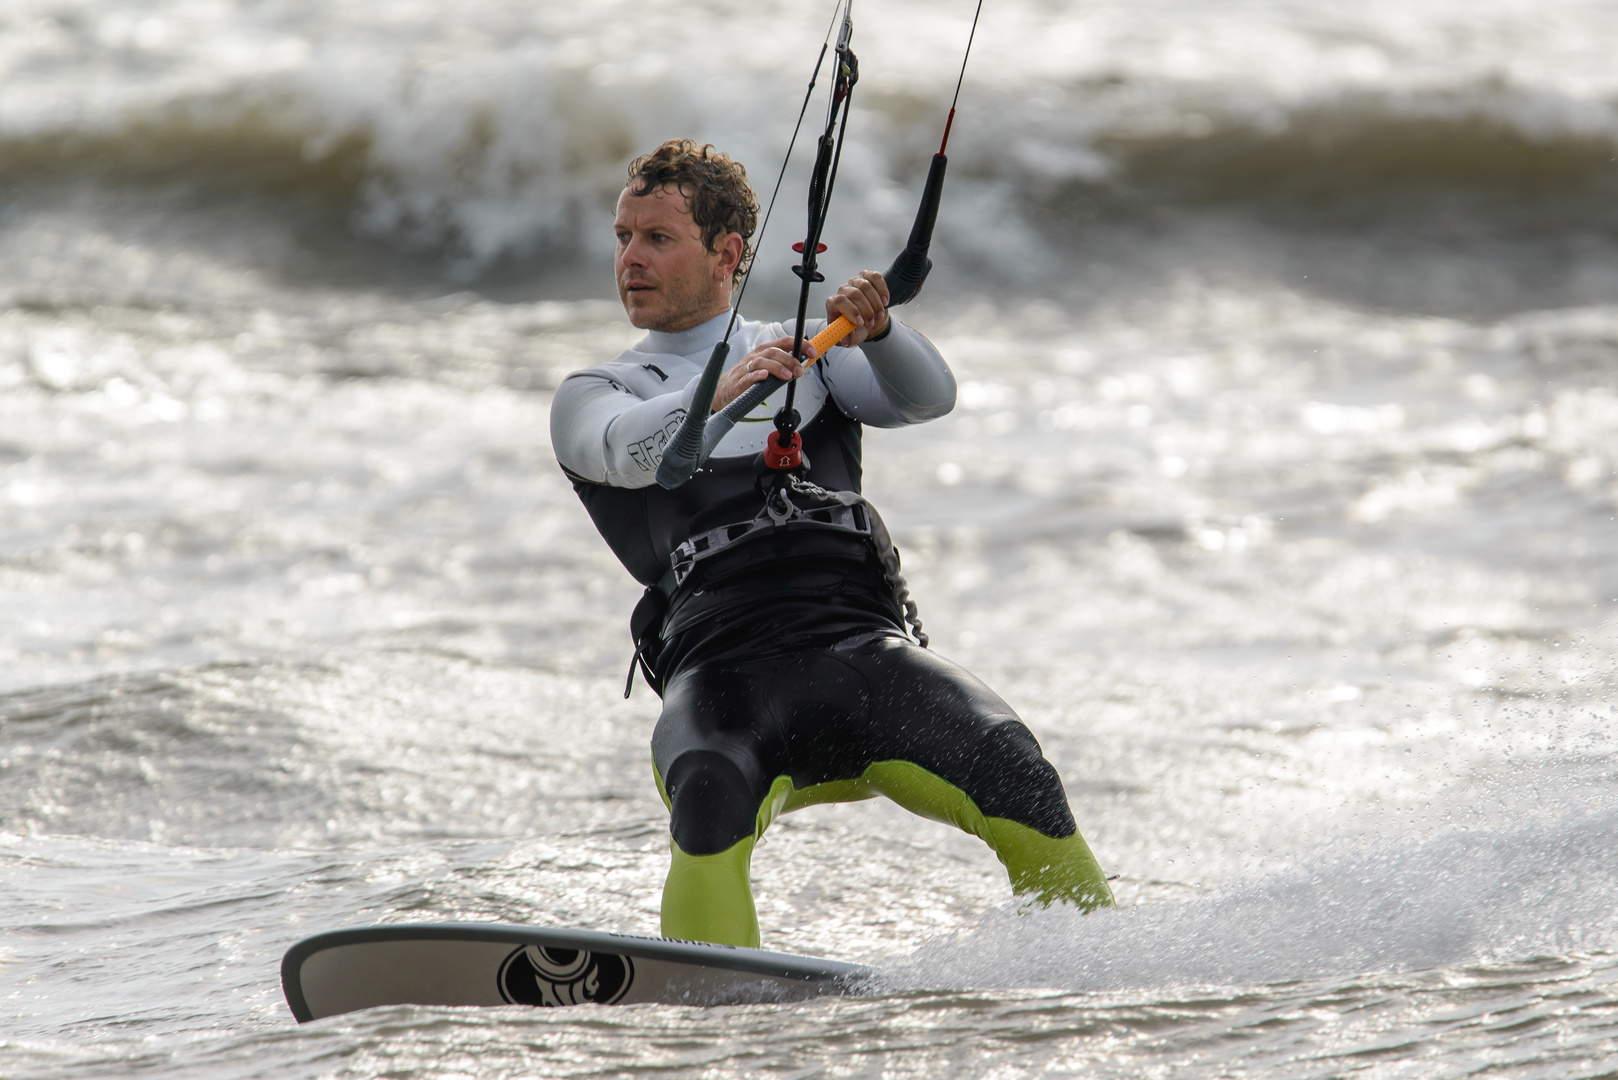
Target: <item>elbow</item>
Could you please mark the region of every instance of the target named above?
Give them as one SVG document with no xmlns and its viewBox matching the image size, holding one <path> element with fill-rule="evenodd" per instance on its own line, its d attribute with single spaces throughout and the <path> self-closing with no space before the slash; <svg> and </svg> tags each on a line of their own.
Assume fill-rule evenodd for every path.
<svg viewBox="0 0 1618 1080">
<path fill-rule="evenodd" d="M 953 395 L 946 401 L 927 403 L 894 403 L 904 423 L 911 424 L 925 423 L 943 417 L 952 411 L 954 403 Z"/>
<path fill-rule="evenodd" d="M 896 415 L 899 423 L 910 424 L 934 420 L 950 413 L 956 403 L 957 387 L 955 377 L 936 349 L 921 335 L 903 324 L 895 323 L 893 333 L 875 348 L 867 349 L 866 359 L 888 405 Z"/>
<path fill-rule="evenodd" d="M 933 420 L 949 414 L 955 406 L 957 398 L 957 385 L 953 373 L 946 368 L 941 371 L 936 393 L 923 407 L 926 420 Z"/>
<path fill-rule="evenodd" d="M 890 404 L 905 424 L 923 423 L 943 417 L 952 411 L 956 403 L 957 389 L 953 374 L 947 368 L 936 373 L 935 377 L 919 394 L 913 389 L 910 395 L 900 394 L 892 387 L 884 387 Z"/>
<path fill-rule="evenodd" d="M 608 472 L 609 457 L 602 451 L 597 433 L 599 425 L 592 420 L 587 380 L 571 376 L 564 381 L 553 399 L 549 419 L 550 443 L 558 464 L 568 476 L 594 483 L 610 483 Z"/>
</svg>

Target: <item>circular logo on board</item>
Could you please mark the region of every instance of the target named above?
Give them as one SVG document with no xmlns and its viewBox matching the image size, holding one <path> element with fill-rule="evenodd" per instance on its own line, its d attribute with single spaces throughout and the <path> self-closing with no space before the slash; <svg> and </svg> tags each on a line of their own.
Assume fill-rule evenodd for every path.
<svg viewBox="0 0 1618 1080">
<path fill-rule="evenodd" d="M 516 949 L 502 963 L 499 974 L 499 988 L 504 999 L 510 1003 L 544 1007 L 572 1005 L 585 1003 L 612 1004 L 622 999 L 633 983 L 634 971 L 632 960 L 626 956 L 547 946 L 530 945 Z"/>
</svg>

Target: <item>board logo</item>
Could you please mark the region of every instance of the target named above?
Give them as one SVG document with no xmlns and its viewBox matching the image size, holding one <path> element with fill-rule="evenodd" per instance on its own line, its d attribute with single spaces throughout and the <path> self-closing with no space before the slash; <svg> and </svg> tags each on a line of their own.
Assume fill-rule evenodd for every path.
<svg viewBox="0 0 1618 1080">
<path fill-rule="evenodd" d="M 548 946 L 529 945 L 516 949 L 502 963 L 499 974 L 499 988 L 504 999 L 510 1003 L 544 1007 L 566 1006 L 585 1003 L 612 1004 L 622 999 L 633 983 L 634 965 L 628 956 Z"/>
</svg>

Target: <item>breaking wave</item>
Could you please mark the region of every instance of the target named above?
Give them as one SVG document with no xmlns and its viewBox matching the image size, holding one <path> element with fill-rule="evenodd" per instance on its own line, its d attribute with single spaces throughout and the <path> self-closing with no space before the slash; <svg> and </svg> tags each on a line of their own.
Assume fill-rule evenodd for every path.
<svg viewBox="0 0 1618 1080">
<path fill-rule="evenodd" d="M 766 188 L 785 147 L 799 73 L 760 72 L 671 92 L 655 78 L 568 67 L 542 50 L 516 51 L 415 77 L 277 75 L 224 90 L 132 105 L 96 117 L 0 126 L 0 175 L 17 184 L 175 185 L 213 195 L 266 197 L 320 210 L 356 235 L 445 261 L 461 276 L 475 277 L 502 258 L 601 259 L 608 250 L 605 223 L 629 158 L 673 133 L 713 140 L 752 164 L 755 183 Z M 1434 208 L 1497 228 L 1570 230 L 1618 226 L 1618 115 L 1611 106 L 1488 83 L 1421 93 L 1337 92 L 1294 102 L 1206 92 L 1167 83 L 1098 84 L 1085 81 L 1032 93 L 999 89 L 977 93 L 952 140 L 953 195 L 944 208 L 946 243 L 997 271 L 1057 258 L 1063 229 L 1148 224 L 1166 212 L 1284 214 L 1292 227 L 1438 220 Z M 877 86 L 865 95 L 853 121 L 830 238 L 862 257 L 878 258 L 902 240 L 944 109 L 926 93 Z M 783 233 L 796 230 L 798 191 L 783 193 Z"/>
</svg>

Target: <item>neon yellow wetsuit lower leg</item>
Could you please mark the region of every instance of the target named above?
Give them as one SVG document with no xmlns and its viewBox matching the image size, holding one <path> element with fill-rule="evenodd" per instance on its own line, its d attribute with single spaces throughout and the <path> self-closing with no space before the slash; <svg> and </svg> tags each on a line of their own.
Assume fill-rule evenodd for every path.
<svg viewBox="0 0 1618 1080">
<path fill-rule="evenodd" d="M 758 812 L 755 832 L 724 851 L 704 856 L 687 853 L 671 840 L 672 860 L 662 899 L 662 933 L 666 937 L 752 947 L 760 945 L 760 933 L 750 881 L 751 856 L 757 839 L 778 814 L 818 803 L 862 800 L 881 793 L 916 814 L 954 825 L 985 840 L 1007 868 L 1014 893 L 1043 905 L 1059 902 L 1071 903 L 1086 911 L 1115 903 L 1104 874 L 1083 838 L 1076 830 L 1067 837 L 1051 837 L 1006 818 L 985 817 L 963 791 L 908 761 L 875 762 L 857 780 L 830 782 L 797 790 L 786 777 L 777 778 Z"/>
<path fill-rule="evenodd" d="M 761 938 L 750 880 L 750 860 L 756 840 L 748 836 L 724 852 L 706 856 L 686 854 L 671 838 L 672 861 L 662 895 L 661 926 L 663 937 L 758 948 Z"/>
</svg>

